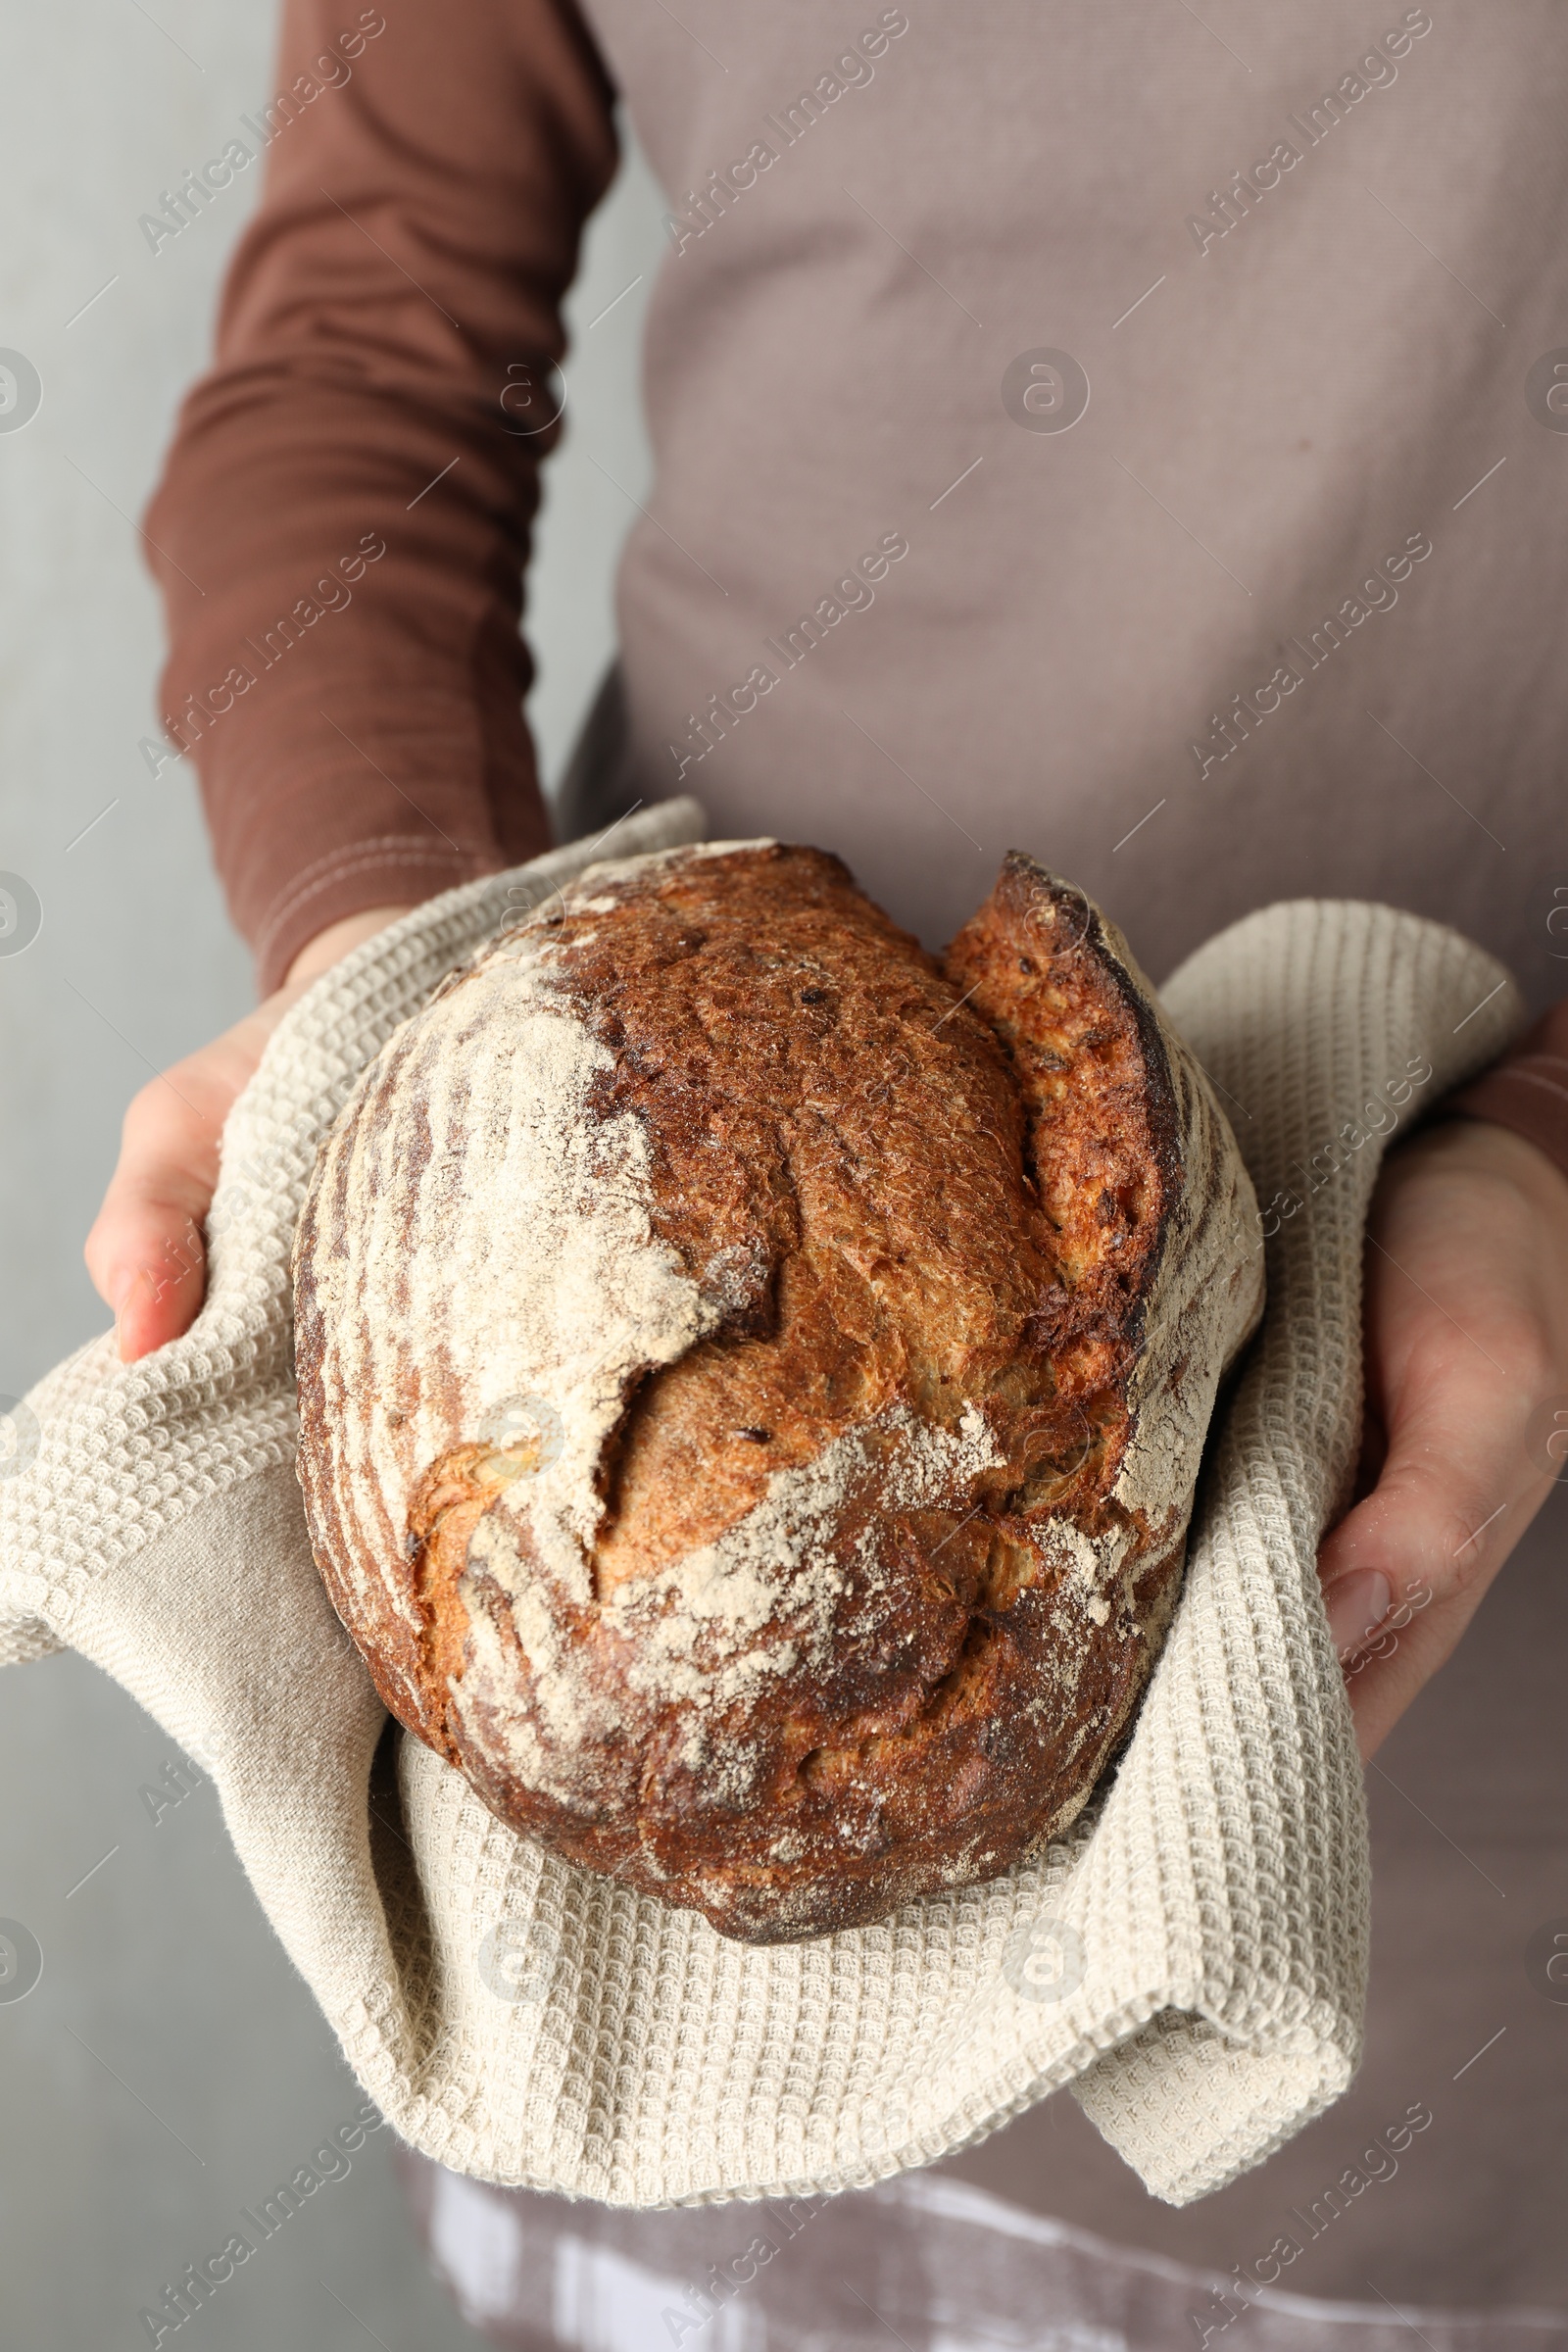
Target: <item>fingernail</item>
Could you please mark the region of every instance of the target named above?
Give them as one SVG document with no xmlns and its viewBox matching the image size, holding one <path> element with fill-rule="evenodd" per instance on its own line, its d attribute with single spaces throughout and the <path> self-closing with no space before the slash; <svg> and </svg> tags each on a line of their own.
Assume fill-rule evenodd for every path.
<svg viewBox="0 0 1568 2352">
<path fill-rule="evenodd" d="M 1340 1657 L 1352 1656 L 1388 1615 L 1393 1595 L 1388 1578 L 1378 1570 L 1350 1573 L 1332 1586 L 1325 1596 L 1331 1633 Z"/>
<path fill-rule="evenodd" d="M 115 1330 L 117 1354 L 122 1363 L 127 1363 L 133 1359 L 127 1352 L 124 1325 L 124 1314 L 130 1298 L 130 1292 L 128 1291 L 115 1314 Z"/>
<path fill-rule="evenodd" d="M 122 1362 L 135 1360 L 126 1353 L 124 1335 L 124 1320 L 145 1275 L 146 1269 L 137 1269 L 128 1274 L 121 1287 L 113 1307 L 115 1322 L 117 1351 Z"/>
</svg>

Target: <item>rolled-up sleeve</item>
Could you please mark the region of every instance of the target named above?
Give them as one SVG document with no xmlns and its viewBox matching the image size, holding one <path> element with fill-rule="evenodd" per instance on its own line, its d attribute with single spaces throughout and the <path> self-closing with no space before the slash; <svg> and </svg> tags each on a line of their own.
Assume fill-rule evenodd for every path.
<svg viewBox="0 0 1568 2352">
<path fill-rule="evenodd" d="M 169 744 L 195 758 L 218 867 L 234 920 L 255 951 L 263 989 L 273 987 L 300 947 L 332 921 L 375 904 L 415 900 L 536 854 L 549 835 L 521 704 L 532 673 L 518 624 L 540 461 L 558 434 L 561 302 L 574 272 L 582 226 L 616 168 L 613 92 L 587 28 L 567 0 L 412 0 L 393 12 L 286 0 L 275 97 L 242 125 L 229 168 L 267 171 L 262 204 L 235 253 L 221 304 L 215 365 L 189 394 L 144 526 L 150 561 L 166 600 L 171 643 L 161 710 Z"/>
<path fill-rule="evenodd" d="M 1551 1006 L 1501 1058 L 1446 1102 L 1445 1110 L 1507 1127 L 1533 1142 L 1568 1176 L 1568 1002 Z"/>
</svg>

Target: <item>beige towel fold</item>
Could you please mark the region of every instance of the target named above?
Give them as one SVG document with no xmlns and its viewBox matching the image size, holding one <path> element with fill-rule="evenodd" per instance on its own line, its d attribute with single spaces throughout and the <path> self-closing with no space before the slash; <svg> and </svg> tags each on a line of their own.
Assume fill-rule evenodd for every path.
<svg viewBox="0 0 1568 2352">
<path fill-rule="evenodd" d="M 1492 958 L 1442 927 L 1373 906 L 1303 903 L 1268 908 L 1213 940 L 1171 980 L 1163 1002 L 1220 1087 L 1263 1207 L 1271 1297 L 1265 1324 L 1211 1437 L 1182 1601 L 1128 1748 L 1105 1792 L 1047 1858 L 986 1886 L 921 1899 L 883 1924 L 793 1946 L 754 1948 L 556 1860 L 500 1825 L 444 1761 L 394 1733 L 315 1575 L 294 1478 L 288 1249 L 316 1146 L 364 1063 L 450 968 L 510 915 L 590 861 L 587 844 L 445 894 L 354 952 L 289 1012 L 226 1128 L 206 1304 L 189 1334 L 129 1369 L 106 1334 L 31 1392 L 0 1497 L 0 1662 L 74 1645 L 113 1674 L 216 1779 L 237 1850 L 275 1928 L 387 2119 L 425 2153 L 481 2178 L 642 2205 L 851 2188 L 951 2152 L 1064 2083 L 1155 2194 L 1183 2203 L 1257 2162 L 1347 2087 L 1358 2056 L 1367 1964 L 1367 1846 L 1359 1769 L 1313 1570 L 1317 1536 L 1348 1488 L 1358 1427 L 1360 1257 L 1366 1205 L 1383 1142 L 1496 1053 L 1518 1018 L 1517 992 Z M 617 857 L 701 837 L 701 810 L 678 801 L 616 827 Z"/>
</svg>

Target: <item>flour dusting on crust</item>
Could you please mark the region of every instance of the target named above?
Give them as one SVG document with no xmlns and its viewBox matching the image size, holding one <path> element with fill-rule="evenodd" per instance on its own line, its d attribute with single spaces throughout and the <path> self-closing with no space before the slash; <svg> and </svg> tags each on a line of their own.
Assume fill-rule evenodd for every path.
<svg viewBox="0 0 1568 2352">
<path fill-rule="evenodd" d="M 1198 1458 L 1216 1382 L 1256 1310 L 1248 1185 L 1223 1120 L 1115 933 L 1053 877 L 1016 856 L 941 966 L 876 909 L 827 855 L 759 841 L 599 864 L 453 975 L 368 1069 L 321 1151 L 296 1246 L 302 1483 L 322 1572 L 393 1712 L 464 1770 L 498 1815 L 567 1856 L 762 1942 L 880 1918 L 914 1894 L 995 1874 L 1071 1821 L 1126 1728 L 1174 1604 Z"/>
<path fill-rule="evenodd" d="M 541 1398 L 560 1424 L 533 1483 L 531 1516 L 541 1556 L 571 1598 L 590 1597 L 588 1559 L 603 1506 L 595 1484 L 603 1450 L 634 1379 L 684 1354 L 721 1317 L 722 1303 L 706 1296 L 652 1228 L 647 1137 L 636 1118 L 590 1115 L 590 1093 L 614 1062 L 554 979 L 551 933 L 533 926 L 507 939 L 450 988 L 416 1040 L 396 1039 L 361 1084 L 368 1096 L 391 1082 L 414 1099 L 430 1152 L 415 1190 L 396 1157 L 411 1147 L 410 1122 L 356 1127 L 341 1174 L 341 1213 L 357 1240 L 353 1255 L 324 1255 L 316 1270 L 320 1319 L 346 1343 L 328 1360 L 329 1395 L 358 1398 L 365 1438 L 344 1459 L 345 1508 L 368 1531 L 463 1428 L 477 1434 L 504 1412 Z M 409 1409 L 404 1373 L 408 1331 L 448 1329 L 465 1335 Z"/>
</svg>

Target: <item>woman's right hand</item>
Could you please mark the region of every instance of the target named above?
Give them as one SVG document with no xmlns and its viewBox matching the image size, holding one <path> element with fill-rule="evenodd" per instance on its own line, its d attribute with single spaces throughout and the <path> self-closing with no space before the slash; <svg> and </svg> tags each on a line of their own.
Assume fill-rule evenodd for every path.
<svg viewBox="0 0 1568 2352">
<path fill-rule="evenodd" d="M 83 1252 L 94 1286 L 115 1314 L 120 1359 L 130 1363 L 183 1333 L 195 1318 L 205 1293 L 206 1250 L 202 1226 L 216 1187 L 221 1133 L 229 1111 L 260 1061 L 267 1041 L 283 1014 L 320 974 L 360 943 L 410 909 L 392 904 L 346 917 L 318 935 L 295 958 L 282 986 L 234 1026 L 150 1082 L 131 1101 L 124 1116 L 120 1157 Z"/>
</svg>

